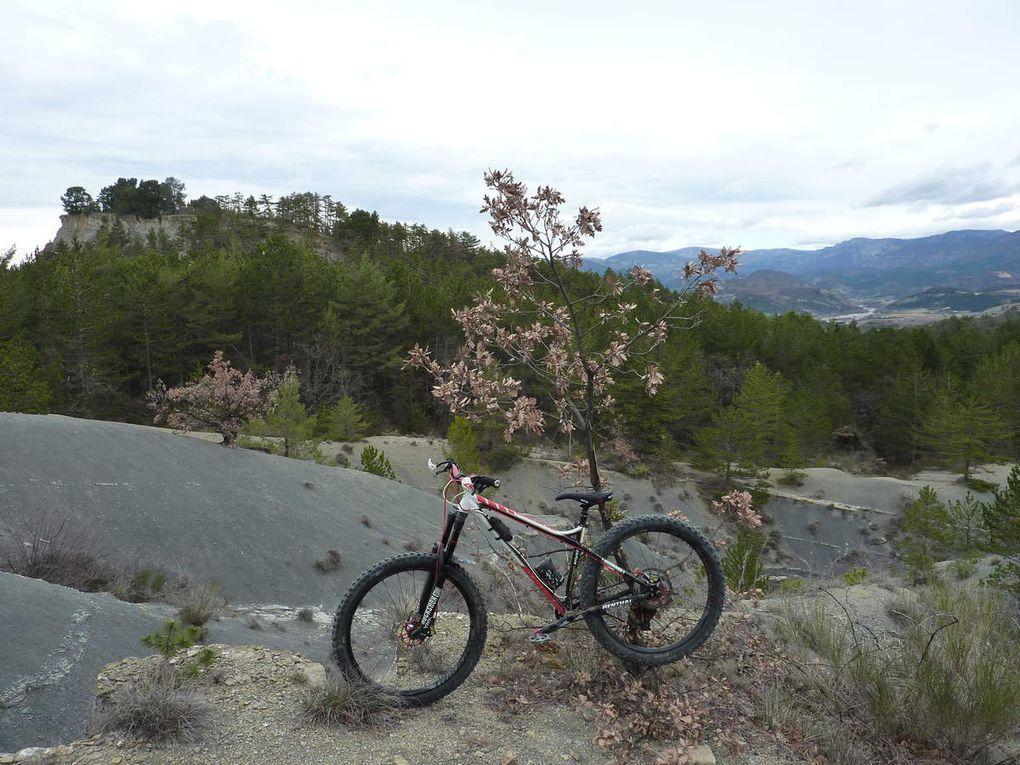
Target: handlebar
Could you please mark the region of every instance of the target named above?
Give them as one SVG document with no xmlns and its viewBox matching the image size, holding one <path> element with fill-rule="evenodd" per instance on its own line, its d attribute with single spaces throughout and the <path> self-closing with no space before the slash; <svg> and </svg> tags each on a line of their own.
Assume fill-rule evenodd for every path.
<svg viewBox="0 0 1020 765">
<path fill-rule="evenodd" d="M 500 480 L 486 475 L 479 475 L 467 476 L 461 472 L 459 466 L 452 460 L 447 460 L 437 464 L 430 458 L 428 461 L 429 468 L 437 475 L 445 472 L 449 472 L 453 480 L 458 481 L 467 478 L 473 486 L 475 492 L 479 493 L 483 491 L 487 488 L 499 488 L 501 484 Z"/>
</svg>

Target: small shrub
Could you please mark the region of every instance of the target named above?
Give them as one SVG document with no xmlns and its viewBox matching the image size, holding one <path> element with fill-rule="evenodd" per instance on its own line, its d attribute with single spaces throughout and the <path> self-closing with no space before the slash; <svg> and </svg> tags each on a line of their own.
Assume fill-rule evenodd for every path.
<svg viewBox="0 0 1020 765">
<path fill-rule="evenodd" d="M 868 574 L 867 568 L 859 567 L 844 573 L 841 578 L 848 586 L 852 586 L 860 584 L 867 578 Z"/>
<path fill-rule="evenodd" d="M 624 471 L 626 475 L 633 478 L 640 479 L 648 477 L 650 473 L 649 467 L 643 463 L 633 463 L 627 465 Z"/>
<path fill-rule="evenodd" d="M 302 714 L 305 719 L 322 725 L 361 728 L 375 727 L 393 721 L 400 705 L 399 698 L 387 693 L 377 686 L 349 681 L 334 670 L 328 668 L 325 686 L 310 689 L 302 700 Z"/>
<path fill-rule="evenodd" d="M 959 579 L 964 580 L 969 578 L 975 573 L 977 566 L 977 561 L 971 557 L 955 559 L 951 564 L 951 568 L 955 576 Z"/>
<path fill-rule="evenodd" d="M 471 474 L 483 472 L 487 469 L 482 463 L 478 447 L 478 436 L 471 422 L 462 416 L 455 416 L 447 429 L 447 446 L 444 450 L 444 456 L 455 461 L 464 472 Z"/>
<path fill-rule="evenodd" d="M 172 740 L 189 740 L 195 738 L 204 727 L 210 711 L 208 706 L 193 689 L 181 687 L 174 681 L 165 677 L 165 670 L 159 670 L 148 677 L 119 689 L 103 706 L 94 725 L 99 732 L 109 732 L 116 731 L 151 742 L 162 742 Z"/>
<path fill-rule="evenodd" d="M 256 615 L 252 614 L 247 618 L 246 623 L 249 629 L 256 631 L 263 631 L 265 627 L 265 623 Z"/>
<path fill-rule="evenodd" d="M 314 610 L 308 607 L 303 607 L 296 612 L 296 620 L 307 624 L 314 624 Z"/>
<path fill-rule="evenodd" d="M 981 479 L 971 477 L 967 479 L 966 484 L 968 488 L 974 491 L 985 493 L 990 493 L 996 490 L 998 486 L 996 483 Z"/>
<path fill-rule="evenodd" d="M 749 490 L 752 502 L 755 507 L 759 509 L 764 507 L 768 502 L 771 496 L 767 485 L 759 483 L 759 484 Z"/>
<path fill-rule="evenodd" d="M 805 580 L 801 578 L 789 578 L 782 581 L 780 585 L 780 590 L 783 592 L 796 592 L 802 589 L 805 584 Z"/>
<path fill-rule="evenodd" d="M 195 655 L 190 657 L 180 665 L 178 672 L 180 677 L 184 679 L 193 679 L 199 676 L 213 664 L 217 655 L 213 649 L 209 647 L 202 647 Z"/>
<path fill-rule="evenodd" d="M 182 661 L 174 668 L 170 666 L 170 660 L 182 651 L 191 648 L 201 637 L 202 629 L 193 625 L 180 625 L 174 620 L 168 620 L 162 629 L 144 636 L 140 641 L 146 646 L 158 651 L 162 655 L 162 660 L 156 671 L 150 678 L 154 682 L 178 684 L 183 680 L 193 679 L 210 667 L 217 655 L 211 648 L 206 647 Z"/>
<path fill-rule="evenodd" d="M 227 600 L 221 594 L 219 585 L 214 582 L 206 582 L 206 584 L 186 589 L 178 600 L 178 618 L 183 624 L 201 627 L 207 623 L 219 610 L 226 606 Z"/>
<path fill-rule="evenodd" d="M 396 481 L 396 475 L 391 464 L 383 451 L 371 445 L 366 445 L 362 451 L 361 456 L 361 469 L 366 472 Z"/>
<path fill-rule="evenodd" d="M 167 574 L 161 570 L 150 568 L 142 568 L 133 575 L 130 580 L 130 586 L 124 599 L 130 602 L 147 602 L 156 598 L 162 591 L 167 582 Z"/>
<path fill-rule="evenodd" d="M 329 573 L 337 571 L 342 566 L 342 558 L 340 553 L 335 549 L 331 549 L 326 552 L 325 556 L 316 560 L 313 566 L 321 573 Z"/>
<path fill-rule="evenodd" d="M 167 660 L 171 658 L 180 651 L 192 647 L 201 637 L 201 629 L 193 625 L 180 625 L 174 620 L 168 620 L 162 629 L 144 636 L 141 641 L 144 645 L 157 651 Z"/>
<path fill-rule="evenodd" d="M 765 589 L 767 582 L 761 557 L 766 545 L 766 539 L 762 534 L 740 527 L 736 539 L 729 545 L 723 557 L 723 570 L 728 587 L 736 592 L 746 592 L 756 589 Z"/>
<path fill-rule="evenodd" d="M 11 533 L 4 557 L 4 568 L 10 572 L 87 592 L 107 590 L 121 575 L 97 549 L 88 533 L 73 527 L 67 517 L 54 513 L 42 513 L 27 520 Z"/>
<path fill-rule="evenodd" d="M 786 469 L 776 481 L 781 485 L 795 487 L 802 487 L 807 476 L 806 472 L 794 469 Z"/>
</svg>

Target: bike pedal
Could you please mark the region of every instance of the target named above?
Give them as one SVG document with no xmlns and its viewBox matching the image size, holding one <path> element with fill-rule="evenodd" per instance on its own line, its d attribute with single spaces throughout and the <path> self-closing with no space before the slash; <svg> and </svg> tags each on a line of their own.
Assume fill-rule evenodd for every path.
<svg viewBox="0 0 1020 765">
<path fill-rule="evenodd" d="M 551 636 L 548 634 L 541 632 L 536 632 L 529 636 L 529 641 L 534 644 L 542 644 L 550 642 Z"/>
</svg>

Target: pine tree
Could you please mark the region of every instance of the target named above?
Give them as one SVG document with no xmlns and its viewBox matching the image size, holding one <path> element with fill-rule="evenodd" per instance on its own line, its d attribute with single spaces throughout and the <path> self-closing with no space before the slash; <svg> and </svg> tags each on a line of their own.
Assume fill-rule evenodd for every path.
<svg viewBox="0 0 1020 765">
<path fill-rule="evenodd" d="M 1009 454 L 1015 459 L 1020 459 L 1020 342 L 1015 341 L 1003 347 L 996 355 L 982 359 L 975 371 L 970 387 L 976 399 L 990 407 L 1007 432 Z"/>
<path fill-rule="evenodd" d="M 953 537 L 953 529 L 952 518 L 945 504 L 940 501 L 936 492 L 932 487 L 926 486 L 921 489 L 918 499 L 905 506 L 899 525 L 899 535 L 894 542 L 894 546 L 900 554 L 912 575 L 920 581 L 931 576 L 936 561 L 944 559 L 948 555 Z"/>
<path fill-rule="evenodd" d="M 719 411 L 708 428 L 704 429 L 696 436 L 700 463 L 714 467 L 728 481 L 736 473 L 753 472 L 764 465 L 767 458 L 776 459 L 782 452 L 781 438 L 784 434 L 783 403 L 787 388 L 778 373 L 773 373 L 759 362 L 749 370 L 732 404 Z"/>
<path fill-rule="evenodd" d="M 920 438 L 923 445 L 933 454 L 950 465 L 963 467 L 963 480 L 968 482 L 973 465 L 993 460 L 997 450 L 1008 437 L 1008 430 L 989 405 L 978 402 L 974 397 L 961 398 L 957 396 L 952 386 L 948 384 L 938 391 L 920 428 Z"/>
<path fill-rule="evenodd" d="M 309 444 L 313 437 L 315 419 L 308 415 L 300 397 L 300 381 L 295 370 L 291 367 L 284 375 L 277 393 L 276 405 L 272 412 L 267 415 L 264 421 L 254 421 L 248 425 L 248 432 L 258 435 L 270 435 L 282 439 L 284 457 L 303 456 L 314 449 L 314 445 Z"/>
</svg>

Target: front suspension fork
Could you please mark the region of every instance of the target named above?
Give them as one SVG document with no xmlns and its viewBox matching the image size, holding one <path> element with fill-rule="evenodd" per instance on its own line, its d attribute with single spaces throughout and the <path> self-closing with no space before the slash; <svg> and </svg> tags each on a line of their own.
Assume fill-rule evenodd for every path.
<svg viewBox="0 0 1020 765">
<path fill-rule="evenodd" d="M 468 514 L 467 512 L 457 509 L 449 515 L 440 541 L 433 548 L 432 552 L 436 557 L 436 567 L 427 578 L 419 600 L 417 629 L 426 632 L 430 630 L 435 619 L 436 610 L 446 579 L 447 567 L 451 564 L 457 544 Z"/>
</svg>

